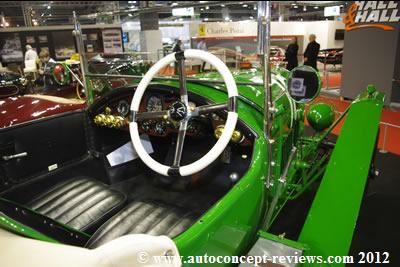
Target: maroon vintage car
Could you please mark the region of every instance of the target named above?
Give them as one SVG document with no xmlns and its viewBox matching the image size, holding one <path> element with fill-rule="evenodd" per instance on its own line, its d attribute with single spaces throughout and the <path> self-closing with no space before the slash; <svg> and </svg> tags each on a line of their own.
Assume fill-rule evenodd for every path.
<svg viewBox="0 0 400 267">
<path fill-rule="evenodd" d="M 61 97 L 42 95 L 27 95 L 21 96 L 9 97 L 4 99 L 0 99 L 0 128 L 5 128 L 17 124 L 65 112 L 85 108 L 87 103 L 83 100 L 61 98 Z"/>
</svg>

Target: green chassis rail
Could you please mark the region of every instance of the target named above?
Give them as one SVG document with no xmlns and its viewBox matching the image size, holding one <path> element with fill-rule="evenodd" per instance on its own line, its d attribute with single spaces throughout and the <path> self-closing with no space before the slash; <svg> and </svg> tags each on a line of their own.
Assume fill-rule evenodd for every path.
<svg viewBox="0 0 400 267">
<path fill-rule="evenodd" d="M 384 95 L 376 91 L 373 87 L 369 86 L 368 91 L 351 105 L 326 170 L 300 235 L 299 242 L 306 244 L 310 248 L 304 254 L 317 256 L 343 256 L 348 255 L 362 200 L 372 158 L 374 153 L 383 103 Z"/>
</svg>

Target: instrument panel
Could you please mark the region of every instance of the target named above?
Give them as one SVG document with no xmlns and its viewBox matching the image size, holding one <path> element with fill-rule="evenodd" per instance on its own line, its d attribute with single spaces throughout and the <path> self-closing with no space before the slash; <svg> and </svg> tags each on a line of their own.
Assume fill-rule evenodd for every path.
<svg viewBox="0 0 400 267">
<path fill-rule="evenodd" d="M 132 95 L 111 99 L 96 112 L 93 121 L 98 126 L 116 129 L 130 131 L 128 126 L 131 119 L 130 108 L 130 104 L 132 100 Z M 204 138 L 214 137 L 218 139 L 222 134 L 225 124 L 225 120 L 221 114 L 211 113 L 189 119 L 186 132 L 186 136 L 199 139 Z M 155 90 L 146 92 L 140 105 L 139 112 L 156 112 L 169 110 L 172 104 L 179 100 L 180 96 L 172 91 Z M 139 121 L 139 131 L 150 136 L 165 137 L 178 133 L 179 129 L 179 122 L 176 122 L 171 119 L 160 119 L 156 120 L 150 119 Z M 249 143 L 246 137 L 240 130 L 236 129 L 231 139 L 233 143 L 240 143 L 244 145 Z M 190 97 L 189 108 L 193 109 L 198 106 L 209 104 L 205 102 L 199 101 L 194 102 Z"/>
</svg>

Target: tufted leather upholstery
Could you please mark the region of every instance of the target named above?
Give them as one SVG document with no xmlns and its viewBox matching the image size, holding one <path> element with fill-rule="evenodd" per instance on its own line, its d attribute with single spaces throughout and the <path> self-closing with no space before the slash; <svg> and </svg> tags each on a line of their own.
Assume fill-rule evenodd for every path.
<svg viewBox="0 0 400 267">
<path fill-rule="evenodd" d="M 168 205 L 149 201 L 135 201 L 127 206 L 99 228 L 92 236 L 86 245 L 86 247 L 95 248 L 107 242 L 124 235 L 131 234 L 165 235 L 172 238 L 183 232 L 194 223 L 198 216 L 191 212 L 184 212 L 182 209 Z"/>
<path fill-rule="evenodd" d="M 57 185 L 41 194 L 26 206 L 40 213 L 57 221 L 68 225 L 78 230 L 85 231 L 90 233 L 122 208 L 126 198 L 123 194 L 117 191 L 109 189 L 105 184 L 87 177 L 78 177 Z"/>
</svg>

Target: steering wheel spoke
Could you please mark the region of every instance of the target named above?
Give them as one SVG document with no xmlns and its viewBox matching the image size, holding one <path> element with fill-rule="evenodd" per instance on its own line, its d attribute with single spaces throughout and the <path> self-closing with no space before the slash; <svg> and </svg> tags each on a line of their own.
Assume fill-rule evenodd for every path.
<svg viewBox="0 0 400 267">
<path fill-rule="evenodd" d="M 202 115 L 216 112 L 226 110 L 228 110 L 229 106 L 229 104 L 227 103 L 222 103 L 218 104 L 213 104 L 200 106 L 195 108 L 191 113 L 191 117 L 194 117 Z"/>
<path fill-rule="evenodd" d="M 136 113 L 134 120 L 138 122 L 145 120 L 157 120 L 168 119 L 169 115 L 169 111 L 165 110 L 166 111 L 158 111 L 144 112 Z"/>
<path fill-rule="evenodd" d="M 175 54 L 175 57 L 178 64 L 179 80 L 180 90 L 180 96 L 182 103 L 184 103 L 187 108 L 188 104 L 188 99 L 187 86 L 186 77 L 185 62 L 185 58 L 183 52 L 179 52 Z"/>
<path fill-rule="evenodd" d="M 178 168 L 180 165 L 181 160 L 183 151 L 183 147 L 187 128 L 188 120 L 182 120 L 180 123 L 179 131 L 178 133 L 175 151 L 173 163 L 172 168 Z"/>
</svg>

